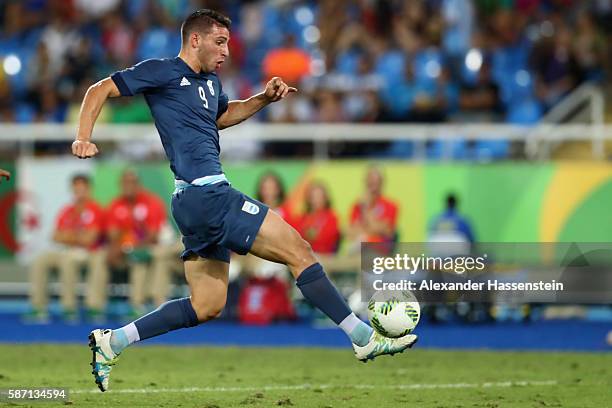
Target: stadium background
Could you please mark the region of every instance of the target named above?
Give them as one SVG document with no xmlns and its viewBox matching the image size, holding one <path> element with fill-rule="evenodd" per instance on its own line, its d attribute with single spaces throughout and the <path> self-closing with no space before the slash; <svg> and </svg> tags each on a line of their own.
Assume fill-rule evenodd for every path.
<svg viewBox="0 0 612 408">
<path fill-rule="evenodd" d="M 443 210 L 445 194 L 452 191 L 462 198 L 461 212 L 472 220 L 475 232 L 481 242 L 608 242 L 612 235 L 607 203 L 612 199 L 612 167 L 603 163 L 578 163 L 565 161 L 540 164 L 530 163 L 501 163 L 488 165 L 417 163 L 386 161 L 384 167 L 386 175 L 386 195 L 396 201 L 401 209 L 398 223 L 399 239 L 406 242 L 424 242 L 427 238 L 427 220 L 431 220 Z M 22 164 L 28 177 L 22 180 L 21 190 L 35 202 L 32 215 L 37 219 L 29 231 L 27 224 L 21 226 L 23 239 L 28 241 L 28 258 L 45 246 L 38 237 L 51 235 L 56 213 L 64 204 L 71 175 L 86 170 L 93 178 L 93 196 L 101 204 L 108 205 L 119 192 L 119 178 L 128 163 L 99 161 L 85 164 L 77 162 L 68 164 L 49 158 L 30 160 Z M 321 181 L 328 185 L 332 202 L 339 215 L 342 227 L 348 228 L 350 208 L 358 197 L 361 180 L 371 162 L 353 160 L 326 162 L 304 161 L 268 161 L 225 165 L 224 170 L 235 187 L 254 197 L 257 180 L 266 172 L 271 170 L 279 174 L 289 189 L 286 199 L 295 214 L 303 212 L 305 189 L 311 181 Z M 149 162 L 130 165 L 140 176 L 145 187 L 161 196 L 169 207 L 169 198 L 174 188 L 171 174 L 165 162 Z M 11 226 L 9 235 L 2 234 L 2 257 L 12 259 L 15 254 L 14 247 L 17 238 L 15 208 L 11 211 L 5 212 L 5 223 Z M 7 185 L 0 201 L 4 208 L 14 194 Z M 65 194 L 57 194 L 57 185 L 64 181 Z M 36 180 L 31 186 L 25 180 Z"/>
<path fill-rule="evenodd" d="M 92 161 L 71 160 L 66 156 L 82 97 L 90 83 L 143 59 L 176 56 L 180 43 L 178 29 L 181 19 L 191 10 L 203 6 L 225 11 L 233 20 L 230 63 L 219 73 L 230 99 L 243 98 L 259 91 L 267 78 L 278 74 L 300 87 L 300 93 L 258 114 L 250 121 L 283 126 L 290 140 L 293 126 L 342 123 L 407 125 L 404 139 L 381 128 L 366 142 L 347 142 L 340 136 L 330 141 L 325 160 L 316 159 L 316 141 L 231 140 L 223 156 L 224 170 L 235 187 L 253 195 L 260 175 L 272 169 L 279 174 L 287 189 L 289 206 L 297 213 L 303 212 L 305 187 L 314 179 L 326 183 L 343 232 L 348 227 L 350 207 L 362 195 L 365 172 L 372 163 L 381 166 L 386 177 L 384 192 L 399 204 L 398 240 L 417 243 L 426 240 L 431 220 L 443 210 L 445 194 L 453 191 L 460 199 L 460 212 L 469 219 L 480 242 L 611 242 L 612 168 L 608 141 L 597 153 L 590 149 L 599 126 L 577 101 L 562 119 L 554 119 L 553 133 L 573 124 L 582 125 L 578 139 L 549 144 L 550 150 L 538 151 L 538 161 L 526 153 L 531 130 L 543 124 L 561 101 L 573 101 L 575 88 L 589 83 L 609 102 L 611 5 L 607 2 L 561 0 L 285 1 L 90 0 L 0 0 L 0 167 L 13 173 L 11 181 L 0 185 L 0 343 L 80 343 L 92 325 L 84 319 L 75 326 L 63 323 L 56 299 L 51 302 L 52 322 L 45 326 L 24 324 L 21 316 L 27 312 L 27 269 L 34 256 L 51 246 L 50 236 L 57 211 L 70 200 L 69 179 L 78 171 L 92 175 L 94 198 L 106 205 L 118 194 L 118 179 L 124 168 L 135 168 L 145 187 L 159 195 L 168 206 L 173 180 L 154 137 L 128 133 L 131 123 L 151 124 L 144 98 L 114 99 L 102 112 L 99 123 L 124 126 L 102 144 L 102 156 Z M 469 323 L 456 316 L 434 324 L 425 317 L 418 328 L 423 348 L 610 351 L 605 336 L 612 327 L 612 311 L 609 306 L 574 306 L 544 319 L 546 305 L 525 324 L 523 310 L 510 308 L 497 316 L 497 321 Z M 259 327 L 243 326 L 230 317 L 207 328 L 176 332 L 150 342 L 156 344 L 346 347 L 342 333 L 325 325 L 320 316 L 300 308 L 300 321 Z M 458 131 L 423 142 L 418 130 L 409 127 L 415 124 L 452 124 Z M 464 137 L 473 123 L 493 124 L 493 134 L 483 139 Z M 518 138 L 505 138 L 508 124 L 524 129 Z M 355 290 L 341 280 L 345 296 Z M 604 111 L 604 123 L 609 123 L 610 109 Z M 126 299 L 118 294 L 113 301 L 120 304 Z M 338 253 L 348 253 L 344 244 Z"/>
</svg>

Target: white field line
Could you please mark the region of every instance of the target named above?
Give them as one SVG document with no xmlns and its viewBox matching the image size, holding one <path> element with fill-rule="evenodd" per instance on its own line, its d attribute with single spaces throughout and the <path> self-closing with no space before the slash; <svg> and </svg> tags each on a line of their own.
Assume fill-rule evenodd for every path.
<svg viewBox="0 0 612 408">
<path fill-rule="evenodd" d="M 430 389 L 461 389 L 498 388 L 540 386 L 550 386 L 557 385 L 557 381 L 551 380 L 543 381 L 509 381 L 477 383 L 424 384 L 369 385 L 365 384 L 352 385 L 312 384 L 288 385 L 267 385 L 256 387 L 196 387 L 174 388 L 154 388 L 126 389 L 110 390 L 109 393 L 133 394 L 156 393 L 171 393 L 238 392 L 279 391 L 301 390 L 318 389 L 355 389 L 360 390 L 364 389 L 369 390 L 407 390 Z M 69 391 L 74 394 L 95 393 L 100 393 L 99 389 L 78 389 Z"/>
</svg>

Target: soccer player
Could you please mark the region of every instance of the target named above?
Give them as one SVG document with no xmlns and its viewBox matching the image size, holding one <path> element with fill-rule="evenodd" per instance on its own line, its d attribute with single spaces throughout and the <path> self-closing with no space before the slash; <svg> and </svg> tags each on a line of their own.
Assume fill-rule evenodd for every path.
<svg viewBox="0 0 612 408">
<path fill-rule="evenodd" d="M 218 317 L 226 304 L 230 250 L 242 254 L 251 253 L 259 257 L 287 265 L 304 297 L 336 323 L 349 337 L 359 360 L 366 361 L 380 355 L 401 352 L 415 343 L 417 336 L 409 335 L 395 339 L 388 339 L 378 334 L 353 314 L 342 297 L 327 277 L 308 244 L 296 231 L 265 205 L 233 189 L 223 173 L 219 159 L 219 130 L 238 124 L 269 104 L 281 100 L 296 90 L 275 76 L 266 85 L 264 91 L 245 100 L 229 101 L 215 72 L 228 57 L 230 19 L 216 12 L 204 9 L 194 12 L 186 18 L 181 27 L 182 47 L 177 58 L 147 60 L 100 81 L 89 88 L 82 103 L 76 139 L 72 145 L 72 153 L 80 158 L 94 157 L 99 151 L 91 139 L 94 123 L 107 98 L 143 93 L 152 113 L 175 179 L 176 188 L 172 198 L 172 214 L 182 234 L 185 250 L 181 255 L 191 296 L 166 302 L 152 312 L 117 330 L 95 330 L 90 333 L 90 346 L 93 352 L 92 372 L 101 391 L 108 390 L 110 371 L 118 356 L 129 344 L 182 328 L 192 327 Z"/>
</svg>

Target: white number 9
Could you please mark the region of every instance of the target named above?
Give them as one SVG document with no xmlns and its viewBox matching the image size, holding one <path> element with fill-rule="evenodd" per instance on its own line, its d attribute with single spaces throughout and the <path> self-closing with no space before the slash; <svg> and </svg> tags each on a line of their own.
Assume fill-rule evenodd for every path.
<svg viewBox="0 0 612 408">
<path fill-rule="evenodd" d="M 198 89 L 199 95 L 203 102 L 204 107 L 207 109 L 208 109 L 208 102 L 206 97 L 204 88 L 201 86 L 199 86 Z"/>
</svg>

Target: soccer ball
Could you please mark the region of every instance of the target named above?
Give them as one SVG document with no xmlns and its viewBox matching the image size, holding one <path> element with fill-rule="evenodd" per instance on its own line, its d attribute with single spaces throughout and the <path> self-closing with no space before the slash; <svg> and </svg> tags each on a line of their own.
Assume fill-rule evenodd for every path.
<svg viewBox="0 0 612 408">
<path fill-rule="evenodd" d="M 419 321 L 420 315 L 420 306 L 418 301 L 412 292 L 408 291 L 403 291 L 399 292 L 378 292 L 373 295 L 368 304 L 368 317 L 373 328 L 380 334 L 386 337 L 394 338 L 401 337 L 408 334 L 413 331 Z"/>
</svg>

